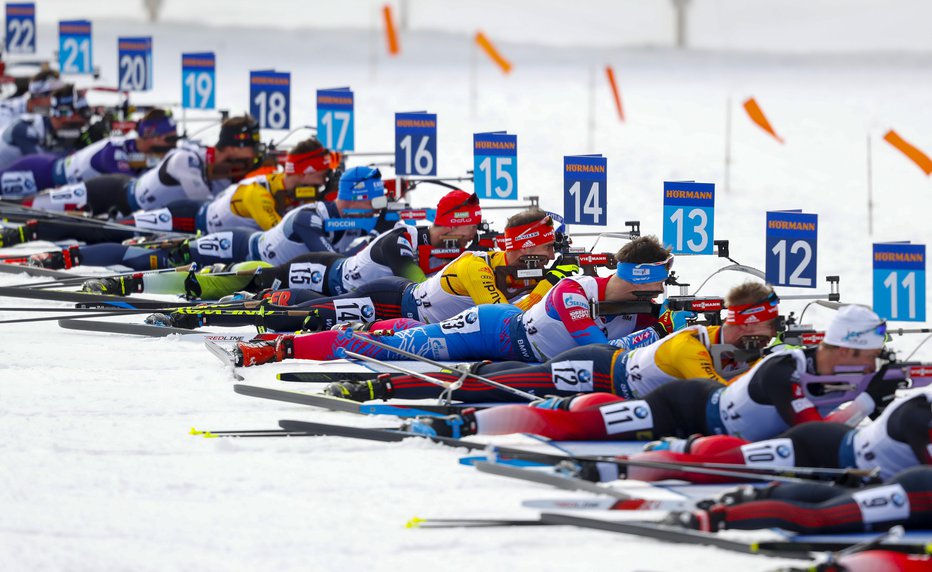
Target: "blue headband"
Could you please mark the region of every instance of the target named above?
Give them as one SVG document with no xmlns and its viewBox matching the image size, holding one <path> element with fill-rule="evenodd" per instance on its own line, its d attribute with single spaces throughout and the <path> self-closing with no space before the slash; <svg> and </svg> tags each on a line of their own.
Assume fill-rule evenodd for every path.
<svg viewBox="0 0 932 572">
<path fill-rule="evenodd" d="M 641 263 L 637 264 L 633 263 L 621 262 L 617 264 L 616 275 L 620 278 L 630 283 L 639 284 L 659 282 L 666 280 L 669 275 L 669 268 L 672 264 L 672 257 L 667 260 L 653 263 Z"/>
<path fill-rule="evenodd" d="M 175 133 L 177 130 L 174 120 L 170 117 L 166 116 L 159 119 L 147 120 L 140 120 L 137 124 L 136 130 L 140 137 L 156 137 L 171 133 Z"/>
</svg>

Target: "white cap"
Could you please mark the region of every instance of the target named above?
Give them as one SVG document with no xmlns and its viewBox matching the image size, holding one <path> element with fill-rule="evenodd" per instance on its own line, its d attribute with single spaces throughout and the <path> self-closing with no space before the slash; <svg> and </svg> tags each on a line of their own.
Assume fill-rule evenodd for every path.
<svg viewBox="0 0 932 572">
<path fill-rule="evenodd" d="M 869 308 L 858 305 L 849 305 L 841 307 L 827 329 L 823 342 L 834 346 L 858 349 L 879 349 L 883 347 L 886 337 L 885 333 L 878 333 L 877 329 L 885 322 Z"/>
</svg>

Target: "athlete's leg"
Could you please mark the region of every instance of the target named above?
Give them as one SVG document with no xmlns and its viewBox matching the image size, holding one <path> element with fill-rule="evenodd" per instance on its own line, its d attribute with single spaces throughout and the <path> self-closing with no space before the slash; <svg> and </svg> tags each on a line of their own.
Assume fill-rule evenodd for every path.
<svg viewBox="0 0 932 572">
<path fill-rule="evenodd" d="M 485 305 L 470 309 L 444 322 L 419 326 L 396 332 L 394 336 L 379 336 L 378 341 L 404 351 L 437 360 L 476 360 L 499 357 L 507 359 L 515 357 L 502 342 L 507 340 L 507 328 L 509 320 L 521 313 L 520 309 L 509 305 Z M 377 347 L 364 341 L 371 334 L 359 334 L 361 338 L 352 336 L 350 332 L 338 332 L 328 338 L 331 347 L 321 348 L 323 338 L 308 336 L 297 336 L 294 341 L 295 357 L 310 359 L 334 359 L 334 357 L 319 357 L 323 354 L 336 357 L 335 350 L 340 347 L 381 360 L 401 360 L 406 359 L 402 354 Z M 486 330 L 482 331 L 482 325 L 486 325 Z"/>
<path fill-rule="evenodd" d="M 642 460 L 744 464 L 749 466 L 810 467 L 839 468 L 839 448 L 850 428 L 843 424 L 827 422 L 809 422 L 792 428 L 775 438 L 752 443 L 735 437 L 722 435 L 701 437 L 686 443 L 686 452 L 654 451 L 638 454 L 635 458 Z M 629 473 L 630 478 L 650 481 L 671 478 L 681 478 L 698 483 L 715 483 L 732 482 L 734 478 L 695 474 L 677 475 L 678 471 L 632 467 Z"/>
<path fill-rule="evenodd" d="M 314 291 L 326 296 L 332 295 L 328 286 L 328 271 L 334 263 L 345 258 L 343 254 L 331 252 L 311 252 L 296 257 L 283 264 L 266 269 L 257 277 L 256 284 L 259 289 L 271 288 L 275 290 L 282 289 L 306 289 Z"/>
<path fill-rule="evenodd" d="M 135 270 L 147 270 L 163 268 L 168 268 L 172 266 L 168 249 L 151 249 L 124 245 L 117 243 L 103 243 L 79 248 L 83 266 L 102 266 L 123 265 Z"/>
<path fill-rule="evenodd" d="M 835 496 L 824 502 L 812 503 L 786 499 L 757 501 L 730 506 L 716 506 L 711 509 L 712 521 L 722 521 L 726 528 L 752 529 L 776 527 L 800 533 L 842 533 L 884 530 L 898 524 L 911 528 L 924 528 L 932 525 L 932 467 L 922 466 L 909 469 L 895 476 L 889 483 L 870 487 L 857 491 Z"/>
<path fill-rule="evenodd" d="M 0 170 L 0 196 L 5 199 L 21 199 L 35 194 L 39 191 L 55 187 L 54 174 L 55 163 L 60 159 L 59 155 L 44 153 L 25 156 L 4 169 Z"/>
</svg>

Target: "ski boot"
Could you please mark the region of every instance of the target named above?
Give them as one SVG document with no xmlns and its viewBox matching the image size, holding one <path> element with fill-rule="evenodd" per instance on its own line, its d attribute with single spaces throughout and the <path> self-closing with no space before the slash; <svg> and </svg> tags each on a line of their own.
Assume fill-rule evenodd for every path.
<svg viewBox="0 0 932 572">
<path fill-rule="evenodd" d="M 390 374 L 381 374 L 375 380 L 355 381 L 343 381 L 331 383 L 324 388 L 324 393 L 345 399 L 361 402 L 379 399 L 383 400 L 387 400 L 391 398 L 393 394 L 393 390 L 390 378 Z"/>
<path fill-rule="evenodd" d="M 89 279 L 82 284 L 81 291 L 86 292 L 108 294 L 120 296 L 124 296 L 134 293 L 139 293 L 143 292 L 143 277 L 139 274 L 130 275 Z"/>
<path fill-rule="evenodd" d="M 665 518 L 661 522 L 661 524 L 704 532 L 716 532 L 724 528 L 724 514 L 721 512 L 702 510 L 694 511 L 678 511 L 672 512 Z"/>
<path fill-rule="evenodd" d="M 31 241 L 37 239 L 37 230 L 38 222 L 35 220 L 30 220 L 24 224 L 16 227 L 0 228 L 0 247 L 7 247 Z"/>
<path fill-rule="evenodd" d="M 245 367 L 280 361 L 294 357 L 293 335 L 283 335 L 274 340 L 265 340 L 245 342 L 238 342 L 233 351 L 235 358 L 235 366 L 240 367 Z"/>
<path fill-rule="evenodd" d="M 407 420 L 403 426 L 404 431 L 429 437 L 447 437 L 457 439 L 477 433 L 477 425 L 475 415 L 475 409 L 466 409 L 460 414 L 437 417 L 418 417 L 412 420 Z"/>
<path fill-rule="evenodd" d="M 80 252 L 78 246 L 72 246 L 64 250 L 39 253 L 29 256 L 28 263 L 31 266 L 52 269 L 69 269 L 80 264 Z"/>
</svg>

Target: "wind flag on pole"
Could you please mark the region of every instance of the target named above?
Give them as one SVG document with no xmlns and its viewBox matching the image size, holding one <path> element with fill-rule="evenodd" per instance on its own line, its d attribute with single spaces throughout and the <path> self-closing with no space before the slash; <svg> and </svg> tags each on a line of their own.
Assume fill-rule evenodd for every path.
<svg viewBox="0 0 932 572">
<path fill-rule="evenodd" d="M 932 159 L 920 150 L 904 140 L 894 130 L 890 129 L 884 137 L 884 140 L 900 151 L 916 164 L 927 176 L 932 174 Z"/>
<path fill-rule="evenodd" d="M 385 23 L 386 35 L 389 55 L 395 56 L 400 53 L 400 46 L 397 33 L 392 14 L 392 10 L 390 5 L 385 5 L 383 8 L 383 12 Z"/>
<path fill-rule="evenodd" d="M 752 121 L 782 144 L 784 142 L 782 138 L 778 136 L 754 98 L 751 97 L 744 102 L 743 106 Z"/>
<path fill-rule="evenodd" d="M 615 78 L 614 72 L 611 66 L 606 66 L 605 70 L 612 93 L 614 101 L 619 117 L 622 122 L 625 121 L 625 118 L 620 95 Z"/>
<path fill-rule="evenodd" d="M 482 31 L 478 31 L 475 36 L 475 41 L 478 45 L 499 68 L 506 74 L 510 73 L 512 66 L 511 62 L 504 58 Z"/>
</svg>

